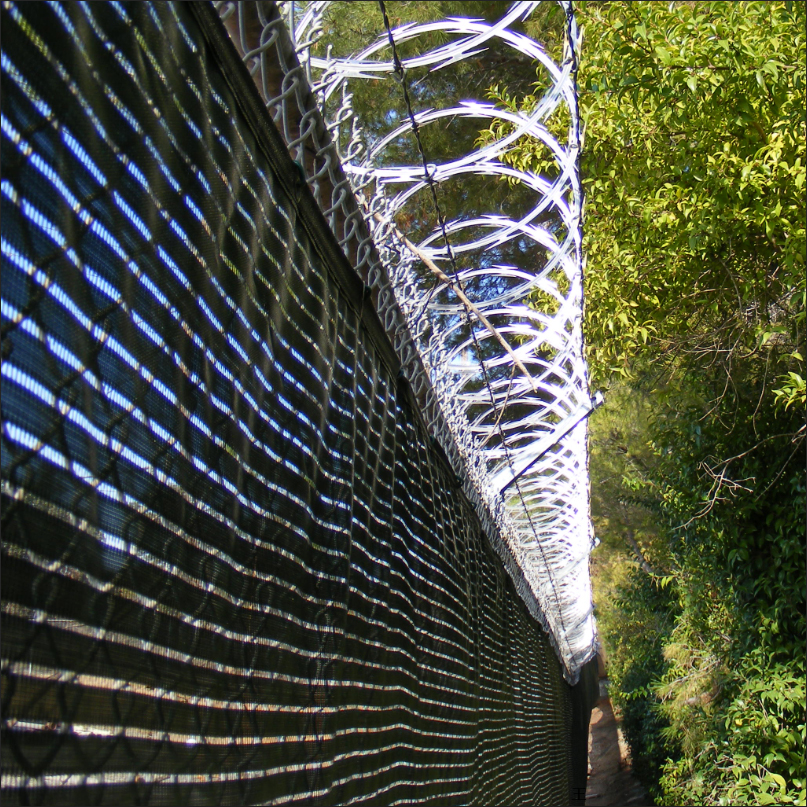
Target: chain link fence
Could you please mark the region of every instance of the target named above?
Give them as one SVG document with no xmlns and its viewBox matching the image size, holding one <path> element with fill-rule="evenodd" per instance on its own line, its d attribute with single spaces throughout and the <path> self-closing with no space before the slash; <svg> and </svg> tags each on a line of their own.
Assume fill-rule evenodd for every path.
<svg viewBox="0 0 807 807">
<path fill-rule="evenodd" d="M 567 685 L 547 636 L 517 592 L 498 546 L 424 420 L 375 297 L 354 271 L 269 117 L 210 5 L 177 3 L 7 3 L 2 5 L 2 797 L 5 804 L 564 804 L 581 781 L 580 727 L 588 690 Z"/>
</svg>

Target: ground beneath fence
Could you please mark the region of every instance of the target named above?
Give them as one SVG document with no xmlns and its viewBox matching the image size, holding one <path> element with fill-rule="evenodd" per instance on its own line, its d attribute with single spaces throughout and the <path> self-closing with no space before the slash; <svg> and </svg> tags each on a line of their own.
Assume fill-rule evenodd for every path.
<svg viewBox="0 0 807 807">
<path fill-rule="evenodd" d="M 600 679 L 600 697 L 592 711 L 589 733 L 589 771 L 585 807 L 653 807 L 653 802 L 632 773 L 628 747 L 619 729 L 606 688 L 606 679 Z"/>
</svg>

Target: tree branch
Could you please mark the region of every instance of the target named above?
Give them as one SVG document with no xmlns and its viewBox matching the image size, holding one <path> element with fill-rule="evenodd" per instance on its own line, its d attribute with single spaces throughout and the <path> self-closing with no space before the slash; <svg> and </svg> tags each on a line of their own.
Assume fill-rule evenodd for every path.
<svg viewBox="0 0 807 807">
<path fill-rule="evenodd" d="M 510 345 L 476 305 L 466 295 L 459 281 L 454 281 L 447 275 L 421 250 L 415 245 L 393 224 L 393 230 L 402 243 L 443 283 L 453 290 L 469 311 L 472 311 L 477 318 L 500 344 L 513 361 L 514 364 L 529 381 L 534 392 L 538 391 L 537 387 L 530 372 L 513 350 Z M 374 213 L 374 219 L 381 224 L 386 222 L 379 213 Z"/>
</svg>

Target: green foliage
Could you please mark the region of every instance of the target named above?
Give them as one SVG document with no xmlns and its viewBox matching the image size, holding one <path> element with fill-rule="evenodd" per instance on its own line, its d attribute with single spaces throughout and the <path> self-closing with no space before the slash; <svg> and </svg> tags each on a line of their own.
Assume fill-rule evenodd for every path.
<svg viewBox="0 0 807 807">
<path fill-rule="evenodd" d="M 648 575 L 632 564 L 614 562 L 618 557 L 607 544 L 599 550 L 594 563 L 601 564 L 604 555 L 610 556 L 611 562 L 595 576 L 595 597 L 598 602 L 608 602 L 608 608 L 597 609 L 599 630 L 608 650 L 608 672 L 612 702 L 621 715 L 622 730 L 631 748 L 634 772 L 643 780 L 651 785 L 658 781 L 665 763 L 671 752 L 663 733 L 670 723 L 660 712 L 646 708 L 654 680 L 664 671 L 663 638 L 672 629 L 676 607 L 674 599 Z"/>
<path fill-rule="evenodd" d="M 783 384 L 781 388 L 773 390 L 773 393 L 786 410 L 793 404 L 800 404 L 804 406 L 807 396 L 807 388 L 805 384 L 805 379 L 797 373 L 793 372 L 789 372 L 781 378 Z"/>
<path fill-rule="evenodd" d="M 725 456 L 733 444 L 754 439 L 749 419 L 727 434 L 718 417 L 697 422 L 681 401 L 675 401 L 663 425 L 656 425 L 653 443 L 660 459 L 655 474 L 669 533 L 680 612 L 669 635 L 663 639 L 665 670 L 656 677 L 646 704 L 648 712 L 661 715 L 668 724 L 663 737 L 680 758 L 665 765 L 660 784 L 660 803 L 737 804 L 804 803 L 805 684 L 803 652 L 805 631 L 804 552 L 804 478 L 802 462 L 787 450 L 798 421 L 776 422 L 784 432 L 730 463 L 733 480 L 716 491 L 713 478 L 702 474 L 703 457 Z M 772 403 L 761 413 L 764 420 L 776 421 Z"/>
<path fill-rule="evenodd" d="M 626 359 L 641 355 L 670 360 L 683 356 L 703 364 L 718 360 L 726 366 L 739 355 L 757 350 L 761 333 L 779 325 L 779 352 L 792 352 L 804 335 L 787 332 L 803 299 L 805 254 L 805 129 L 804 4 L 753 2 L 731 3 L 646 3 L 581 3 L 580 16 L 590 44 L 584 52 L 581 88 L 587 135 L 584 184 L 588 195 L 586 244 L 589 264 L 597 267 L 589 279 L 587 327 L 594 367 L 600 372 L 627 372 Z"/>
<path fill-rule="evenodd" d="M 805 803 L 805 689 L 804 474 L 801 460 L 791 450 L 794 433 L 799 446 L 798 418 L 792 412 L 788 421 L 771 400 L 756 413 L 762 422 L 772 422 L 781 432 L 736 459 L 734 447 L 756 441 L 751 414 L 757 395 L 741 403 L 724 397 L 714 417 L 702 418 L 703 405 L 692 392 L 641 397 L 641 391 L 625 387 L 612 391 L 613 408 L 600 410 L 591 422 L 593 514 L 602 545 L 592 560 L 600 632 L 607 648 L 614 704 L 621 710 L 624 730 L 632 749 L 635 768 L 660 804 L 714 804 Z M 651 569 L 644 572 L 633 551 L 625 555 L 624 536 L 632 528 Z M 717 456 L 729 458 L 721 487 L 702 467 L 718 467 Z M 730 434 L 721 423 L 726 411 L 739 407 L 745 410 Z"/>
</svg>

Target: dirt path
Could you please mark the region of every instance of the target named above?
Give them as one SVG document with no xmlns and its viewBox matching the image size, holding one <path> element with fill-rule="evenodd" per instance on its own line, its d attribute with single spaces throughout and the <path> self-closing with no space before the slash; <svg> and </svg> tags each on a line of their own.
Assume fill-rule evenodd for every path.
<svg viewBox="0 0 807 807">
<path fill-rule="evenodd" d="M 627 745 L 621 735 L 605 686 L 605 679 L 600 680 L 600 698 L 592 711 L 589 735 L 589 772 L 586 795 L 585 807 L 653 807 L 653 802 L 632 774 Z"/>
</svg>

